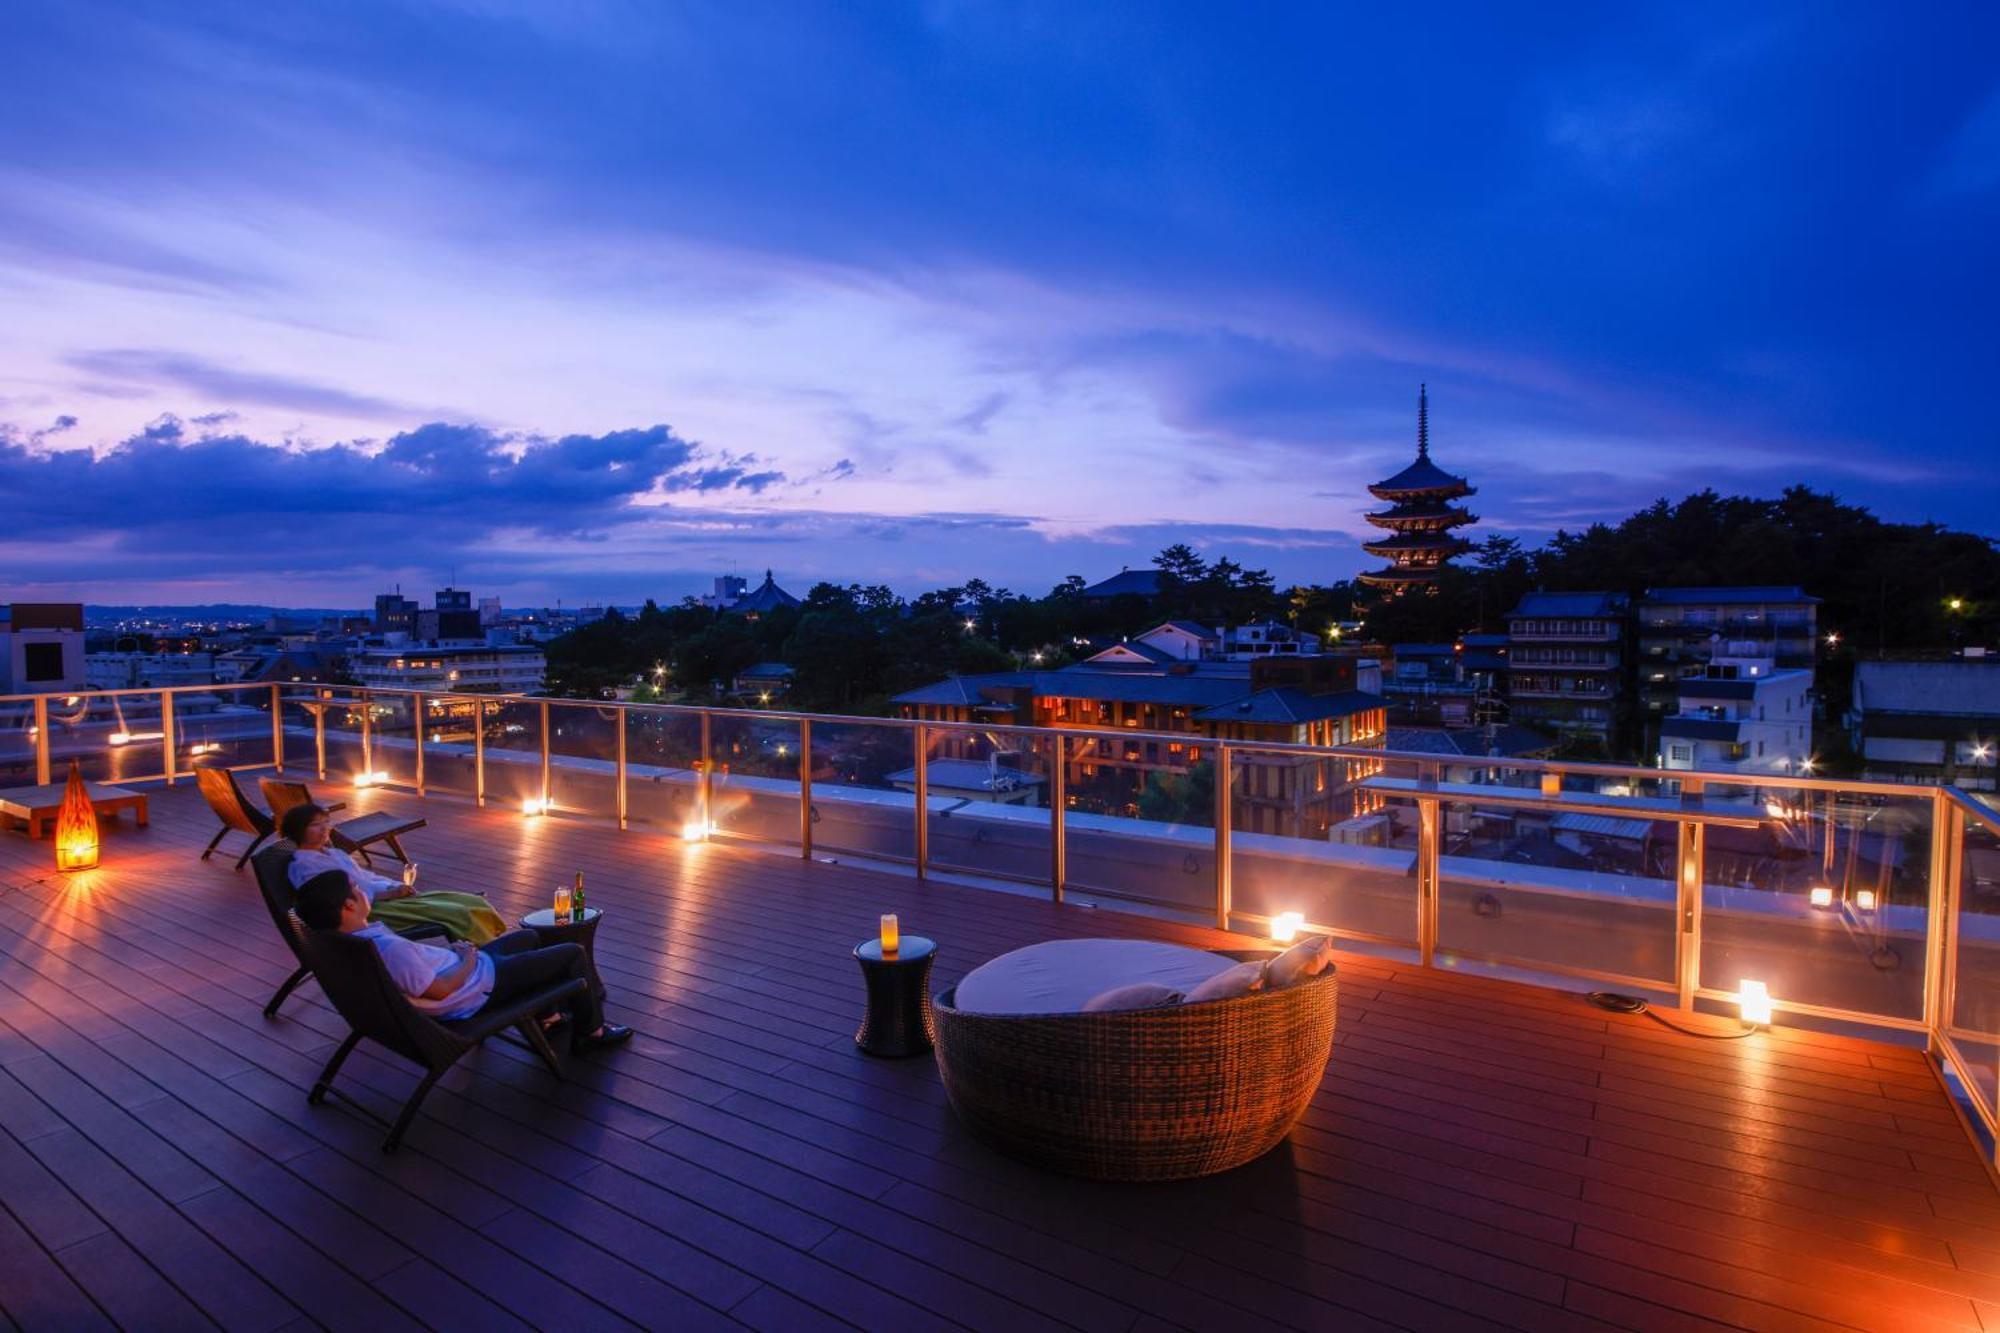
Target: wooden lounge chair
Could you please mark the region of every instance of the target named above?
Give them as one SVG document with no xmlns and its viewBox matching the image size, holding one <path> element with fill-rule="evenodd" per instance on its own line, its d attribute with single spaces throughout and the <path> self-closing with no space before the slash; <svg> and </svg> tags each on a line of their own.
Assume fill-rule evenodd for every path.
<svg viewBox="0 0 2000 1333">
<path fill-rule="evenodd" d="M 406 863 L 410 860 L 399 840 L 401 836 L 426 826 L 427 819 L 408 817 L 385 811 L 378 811 L 339 822 L 332 827 L 332 845 L 352 855 L 358 854 L 366 865 L 373 865 L 368 849 L 371 844 L 385 843 L 396 858 Z M 299 804 L 314 802 L 331 812 L 344 807 L 339 803 L 315 802 L 305 783 L 265 777 L 259 780 L 260 789 L 270 807 L 273 820 L 281 819 L 285 811 Z"/>
<path fill-rule="evenodd" d="M 383 1152 L 394 1152 L 429 1090 L 460 1058 L 490 1036 L 513 1027 L 559 1080 L 563 1077 L 560 1065 L 539 1021 L 588 987 L 583 977 L 562 980 L 501 1006 L 491 1007 L 463 1020 L 437 1021 L 415 1009 L 390 978 L 373 943 L 341 932 L 307 929 L 300 936 L 304 956 L 331 1002 L 352 1029 L 327 1063 L 307 1098 L 316 1106 L 330 1093 L 332 1080 L 351 1051 L 365 1037 L 425 1068 L 426 1072 L 398 1115 L 382 1145 Z M 341 1100 L 372 1119 L 378 1119 L 367 1109 L 342 1096 Z M 531 948 L 534 938 L 524 933 L 519 937 Z"/>
<path fill-rule="evenodd" d="M 304 927 L 291 910 L 295 892 L 289 881 L 289 867 L 296 850 L 291 843 L 281 840 L 256 854 L 252 866 L 263 901 L 280 935 L 295 958 L 297 967 L 274 995 L 263 1011 L 266 1018 L 275 1018 L 282 1004 L 312 973 L 301 943 Z M 411 939 L 446 938 L 448 933 L 443 926 L 423 924 L 397 932 Z"/>
<path fill-rule="evenodd" d="M 238 859 L 235 868 L 240 871 L 260 845 L 276 831 L 275 818 L 249 801 L 239 788 L 232 771 L 223 766 L 196 766 L 195 773 L 201 794 L 222 823 L 222 827 L 200 855 L 205 861 L 230 832 L 242 832 L 251 838 L 251 842 Z"/>
</svg>

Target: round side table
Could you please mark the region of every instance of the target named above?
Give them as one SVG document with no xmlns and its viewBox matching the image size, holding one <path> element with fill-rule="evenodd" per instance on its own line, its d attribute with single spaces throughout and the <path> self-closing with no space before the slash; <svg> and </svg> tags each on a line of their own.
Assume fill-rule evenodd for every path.
<svg viewBox="0 0 2000 1333">
<path fill-rule="evenodd" d="M 879 939 L 871 939 L 856 947 L 853 953 L 863 972 L 867 995 L 867 1008 L 855 1039 L 858 1047 L 867 1054 L 884 1057 L 906 1057 L 931 1051 L 936 1031 L 928 983 L 937 947 L 926 937 L 905 936 L 895 954 L 884 957 Z"/>
<path fill-rule="evenodd" d="M 535 933 L 540 947 L 561 943 L 578 943 L 585 952 L 587 973 L 594 994 L 601 1006 L 607 994 L 594 960 L 594 939 L 603 915 L 602 909 L 586 906 L 583 920 L 557 921 L 552 908 L 544 908 L 529 912 L 521 919 L 520 926 Z"/>
</svg>

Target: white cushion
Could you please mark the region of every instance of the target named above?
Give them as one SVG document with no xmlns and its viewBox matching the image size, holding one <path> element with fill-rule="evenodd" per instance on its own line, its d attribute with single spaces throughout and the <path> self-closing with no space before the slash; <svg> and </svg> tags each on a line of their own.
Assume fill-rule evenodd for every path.
<svg viewBox="0 0 2000 1333">
<path fill-rule="evenodd" d="M 1267 963 L 1263 961 L 1251 961 L 1236 964 L 1210 978 L 1186 994 L 1184 1003 L 1191 1004 L 1244 995 L 1264 988 Z"/>
<path fill-rule="evenodd" d="M 1268 963 L 1266 973 L 1266 984 L 1272 988 L 1282 988 L 1318 975 L 1332 964 L 1331 938 L 1323 936 L 1313 936 L 1299 941 Z"/>
<path fill-rule="evenodd" d="M 1093 997 L 1082 1006 L 1082 1012 L 1094 1013 L 1156 1008 L 1177 1005 L 1182 997 L 1182 992 L 1155 982 L 1148 981 L 1126 984 L 1101 993 Z"/>
<path fill-rule="evenodd" d="M 954 1005 L 962 1012 L 988 1014 L 1048 1014 L 1081 1012 L 1089 1000 L 1110 989 L 1149 981 L 1185 994 L 1213 975 L 1235 966 L 1232 959 L 1198 949 L 1154 941 L 1107 939 L 1050 940 L 997 957 L 971 971 L 958 985 Z"/>
</svg>

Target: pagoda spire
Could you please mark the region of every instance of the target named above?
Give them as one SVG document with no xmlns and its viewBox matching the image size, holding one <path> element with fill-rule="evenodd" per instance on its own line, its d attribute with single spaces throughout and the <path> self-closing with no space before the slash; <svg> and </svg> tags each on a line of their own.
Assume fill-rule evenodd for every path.
<svg viewBox="0 0 2000 1333">
<path fill-rule="evenodd" d="M 1420 383 L 1420 391 L 1418 421 L 1418 459 L 1428 459 L 1427 388 L 1427 384 Z"/>
</svg>

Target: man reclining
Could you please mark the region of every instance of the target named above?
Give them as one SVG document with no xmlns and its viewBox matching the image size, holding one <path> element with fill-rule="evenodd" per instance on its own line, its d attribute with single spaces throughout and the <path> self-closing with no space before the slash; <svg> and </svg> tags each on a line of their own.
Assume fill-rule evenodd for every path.
<svg viewBox="0 0 2000 1333">
<path fill-rule="evenodd" d="M 370 941 L 379 953 L 390 977 L 415 1008 L 438 1021 L 468 1018 L 490 1003 L 502 1003 L 559 980 L 587 977 L 585 951 L 573 942 L 537 948 L 533 932 L 511 931 L 480 947 L 459 940 L 446 947 L 404 938 L 382 923 L 369 921 L 373 905 L 366 891 L 353 883 L 345 872 L 336 870 L 317 874 L 300 885 L 294 911 L 309 928 L 344 932 Z M 605 1023 L 597 998 L 588 985 L 564 1004 L 571 1018 L 572 1052 L 621 1044 L 632 1036 L 630 1027 Z"/>
</svg>

